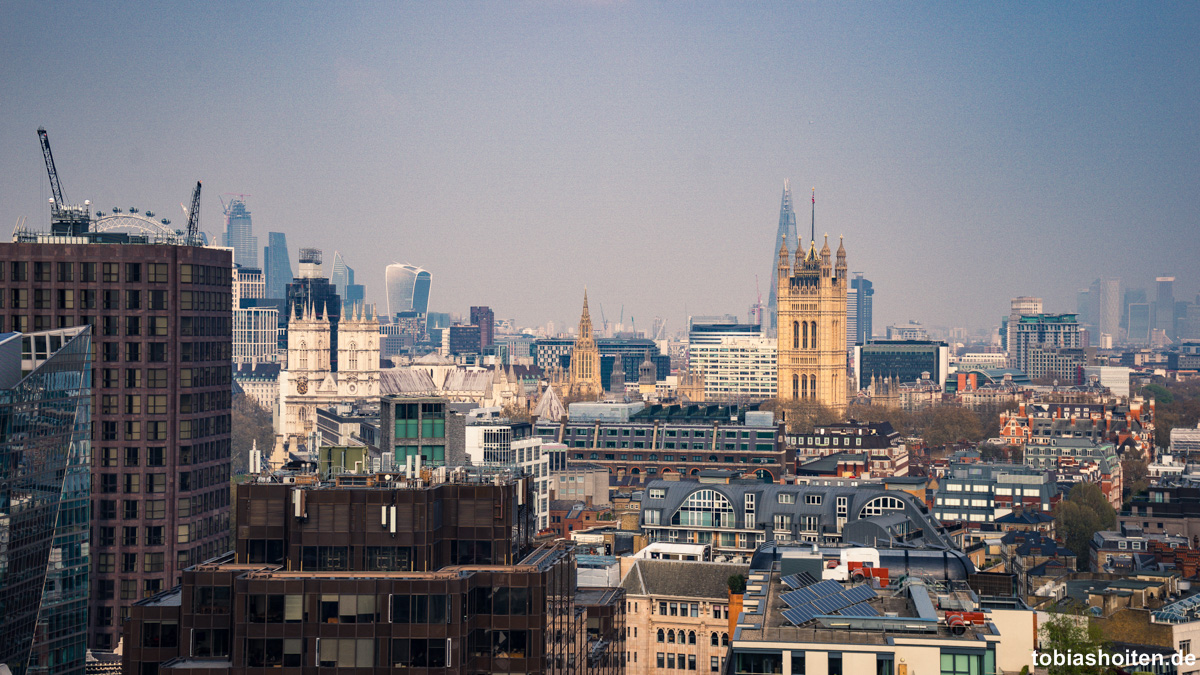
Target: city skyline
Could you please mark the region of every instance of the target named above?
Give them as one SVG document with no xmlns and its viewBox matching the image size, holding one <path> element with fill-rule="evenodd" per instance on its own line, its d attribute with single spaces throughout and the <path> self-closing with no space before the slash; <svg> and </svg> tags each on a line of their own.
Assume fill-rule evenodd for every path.
<svg viewBox="0 0 1200 675">
<path fill-rule="evenodd" d="M 102 208 L 140 206 L 183 220 L 171 208 L 199 177 L 210 187 L 201 228 L 214 235 L 223 229 L 215 195 L 231 191 L 253 192 L 256 232 L 285 231 L 293 245 L 343 251 L 378 306 L 384 306 L 384 267 L 393 260 L 409 260 L 439 276 L 436 310 L 460 313 L 480 303 L 525 325 L 572 325 L 583 284 L 606 310 L 682 326 L 688 314 L 741 313 L 763 287 L 764 252 L 777 229 L 779 182 L 790 178 L 798 195 L 817 187 L 816 233 L 857 241 L 849 265 L 876 283 L 875 326 L 915 319 L 931 326 L 994 327 L 1013 296 L 1043 296 L 1049 312 L 1075 311 L 1075 293 L 1097 277 L 1122 278 L 1122 287 L 1151 289 L 1156 276 L 1177 276 L 1175 298 L 1193 299 L 1200 281 L 1188 275 L 1189 251 L 1200 249 L 1200 208 L 1188 188 L 1200 176 L 1194 115 L 1197 9 L 1186 5 L 1009 8 L 971 7 L 951 15 L 935 6 L 706 6 L 687 15 L 654 5 L 490 6 L 468 16 L 447 7 L 356 6 L 352 11 L 250 9 L 234 25 L 187 7 L 147 13 L 134 6 L 62 13 L 32 5 L 3 8 L 6 106 L 0 121 L 0 215 L 44 228 L 48 186 L 32 131 L 44 123 L 52 136 L 67 194 Z M 82 49 L 35 61 L 28 56 L 57 32 L 75 31 Z M 538 276 L 559 280 L 534 292 L 512 263 L 535 252 Z M 1116 244 L 1132 237 L 1156 244 L 1150 256 L 1129 256 Z M 150 93 L 169 105 L 130 107 L 130 98 Z M 87 107 L 60 105 L 64 88 L 90 100 Z M 799 30 L 807 36 L 794 46 L 778 47 Z M 649 281 L 672 278 L 669 295 Z M 463 47 L 451 54 L 436 46 L 448 41 Z"/>
</svg>

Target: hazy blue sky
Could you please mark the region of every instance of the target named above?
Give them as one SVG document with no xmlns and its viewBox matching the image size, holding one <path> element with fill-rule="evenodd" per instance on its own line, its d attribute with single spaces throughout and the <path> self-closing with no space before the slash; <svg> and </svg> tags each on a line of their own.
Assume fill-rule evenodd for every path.
<svg viewBox="0 0 1200 675">
<path fill-rule="evenodd" d="M 221 231 L 220 193 L 246 193 L 261 246 L 270 230 L 286 232 L 291 245 L 341 250 L 374 301 L 383 302 L 383 266 L 394 260 L 421 265 L 433 273 L 432 309 L 464 313 L 476 303 L 526 324 L 575 322 L 584 285 L 613 321 L 622 306 L 645 328 L 656 314 L 680 328 L 686 313 L 745 313 L 770 271 L 782 181 L 789 177 L 798 195 L 800 231 L 808 236 L 808 188 L 817 187 L 817 233 L 845 234 L 850 266 L 876 282 L 876 327 L 911 318 L 933 325 L 985 326 L 996 323 L 1013 295 L 1042 295 L 1049 311 L 1075 311 L 1074 292 L 1099 275 L 1121 276 L 1129 286 L 1149 287 L 1158 273 L 1178 276 L 1177 296 L 1194 296 L 1200 282 L 1200 3 L 765 3 L 485 2 L 471 3 L 41 3 L 9 1 L 0 3 L 0 219 L 8 229 L 23 215 L 38 227 L 48 223 L 48 185 L 34 131 L 47 126 L 67 197 L 100 205 L 149 208 L 183 222 L 179 207 L 197 178 L 205 182 L 203 229 Z"/>
</svg>

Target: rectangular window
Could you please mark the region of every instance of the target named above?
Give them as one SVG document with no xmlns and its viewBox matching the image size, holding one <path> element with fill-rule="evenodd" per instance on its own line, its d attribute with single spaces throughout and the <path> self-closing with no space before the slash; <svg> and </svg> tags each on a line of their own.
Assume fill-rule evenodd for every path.
<svg viewBox="0 0 1200 675">
<path fill-rule="evenodd" d="M 119 263 L 102 263 L 102 280 L 106 283 L 115 283 L 119 282 Z"/>
<path fill-rule="evenodd" d="M 168 265 L 165 263 L 150 263 L 147 265 L 148 276 L 147 281 L 151 283 L 165 283 L 168 281 L 167 276 Z"/>
</svg>

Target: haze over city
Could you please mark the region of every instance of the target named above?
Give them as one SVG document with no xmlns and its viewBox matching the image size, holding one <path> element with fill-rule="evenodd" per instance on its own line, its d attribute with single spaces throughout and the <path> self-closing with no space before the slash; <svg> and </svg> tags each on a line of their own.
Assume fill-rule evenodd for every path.
<svg viewBox="0 0 1200 675">
<path fill-rule="evenodd" d="M 1 7 L 0 214 L 45 229 L 49 188 L 34 129 L 49 128 L 67 196 L 102 208 L 138 206 L 183 221 L 179 208 L 197 179 L 205 181 L 202 230 L 221 232 L 220 193 L 245 193 L 261 247 L 268 231 L 286 232 L 291 246 L 339 250 L 367 288 L 367 301 L 383 304 L 383 267 L 397 259 L 433 272 L 432 309 L 463 314 L 469 305 L 486 305 L 524 325 L 576 323 L 584 284 L 613 321 L 620 307 L 644 329 L 659 315 L 679 330 L 687 314 L 745 314 L 760 284 L 765 302 L 782 182 L 791 179 L 802 237 L 809 233 L 809 187 L 817 187 L 816 233 L 845 234 L 850 268 L 875 281 L 876 327 L 913 319 L 931 326 L 992 328 L 1015 295 L 1044 296 L 1047 311 L 1075 311 L 1075 292 L 1100 276 L 1120 276 L 1127 287 L 1151 288 L 1156 274 L 1178 275 L 1176 298 L 1196 294 L 1195 256 L 1200 249 L 1200 128 L 1199 9 L 1187 3 L 1071 5 L 747 4 L 657 5 L 615 2 L 491 4 L 211 5 L 7 3 Z"/>
</svg>

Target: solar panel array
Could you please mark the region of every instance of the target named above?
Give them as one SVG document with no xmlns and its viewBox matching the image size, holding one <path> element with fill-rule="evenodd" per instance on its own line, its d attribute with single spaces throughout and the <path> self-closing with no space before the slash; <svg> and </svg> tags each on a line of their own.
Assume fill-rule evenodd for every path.
<svg viewBox="0 0 1200 675">
<path fill-rule="evenodd" d="M 786 620 L 798 626 L 818 616 L 834 615 L 836 612 L 843 616 L 878 616 L 878 613 L 865 601 L 878 596 L 871 587 L 863 585 L 845 589 L 837 582 L 832 580 L 826 580 L 814 584 L 798 588 L 782 595 L 781 600 L 789 607 L 781 612 Z"/>
<path fill-rule="evenodd" d="M 807 572 L 800 572 L 802 573 L 786 576 L 780 580 L 791 589 L 797 589 L 809 586 L 818 583 L 817 579 Z"/>
</svg>

